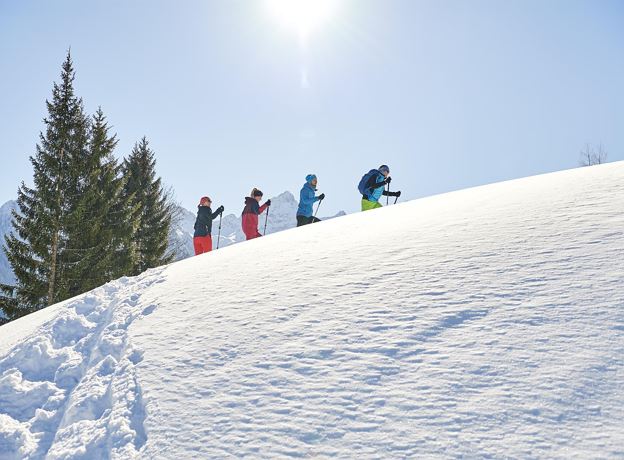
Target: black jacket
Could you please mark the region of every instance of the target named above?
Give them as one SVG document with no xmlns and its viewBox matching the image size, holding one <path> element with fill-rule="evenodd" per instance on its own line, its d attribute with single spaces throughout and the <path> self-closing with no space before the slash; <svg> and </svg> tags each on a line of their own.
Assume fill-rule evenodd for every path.
<svg viewBox="0 0 624 460">
<path fill-rule="evenodd" d="M 196 221 L 194 227 L 194 237 L 203 237 L 211 235 L 212 227 L 212 221 L 220 214 L 217 212 L 213 213 L 210 207 L 204 206 L 198 206 L 198 211 Z"/>
</svg>

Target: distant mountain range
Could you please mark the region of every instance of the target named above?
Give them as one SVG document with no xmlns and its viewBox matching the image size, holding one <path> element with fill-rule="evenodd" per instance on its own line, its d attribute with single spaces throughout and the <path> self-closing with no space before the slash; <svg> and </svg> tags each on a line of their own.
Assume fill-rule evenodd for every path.
<svg viewBox="0 0 624 460">
<path fill-rule="evenodd" d="M 12 228 L 11 220 L 12 218 L 12 210 L 16 208 L 17 204 L 15 201 L 9 201 L 0 207 L 0 247 L 4 246 L 4 236 L 10 232 Z M 12 284 L 15 279 L 10 265 L 5 254 L 4 250 L 0 250 L 0 283 L 5 284 Z"/>
<path fill-rule="evenodd" d="M 193 242 L 194 223 L 196 214 L 178 205 L 177 215 L 169 236 L 169 249 L 175 253 L 175 260 L 181 260 L 194 255 Z M 296 227 L 296 214 L 298 203 L 292 193 L 285 192 L 271 199 L 272 203 L 267 228 L 267 234 L 274 233 Z M 224 247 L 246 240 L 242 231 L 240 214 L 245 203 L 241 202 L 240 211 L 236 214 L 228 214 L 223 217 L 220 241 L 220 247 Z M 17 207 L 17 202 L 9 201 L 0 207 L 0 245 L 4 245 L 4 236 L 11 231 L 11 211 Z M 0 250 L 0 283 L 11 284 L 15 279 L 9 263 L 3 250 Z M 213 227 L 213 239 L 215 247 L 218 233 L 218 220 L 216 220 Z M 263 231 L 266 213 L 260 217 L 259 227 L 261 232 Z M 341 212 L 333 216 L 321 219 L 325 219 L 343 216 L 345 212 Z"/>
</svg>

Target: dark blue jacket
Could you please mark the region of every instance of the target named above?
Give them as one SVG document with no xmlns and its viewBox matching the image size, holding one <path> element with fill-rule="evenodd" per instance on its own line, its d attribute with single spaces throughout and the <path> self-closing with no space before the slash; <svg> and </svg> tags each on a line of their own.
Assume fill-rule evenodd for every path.
<svg viewBox="0 0 624 460">
<path fill-rule="evenodd" d="M 198 206 L 198 211 L 196 221 L 194 227 L 194 237 L 203 237 L 211 235 L 212 227 L 212 221 L 220 214 L 217 212 L 213 213 L 210 207 L 204 206 Z"/>
</svg>

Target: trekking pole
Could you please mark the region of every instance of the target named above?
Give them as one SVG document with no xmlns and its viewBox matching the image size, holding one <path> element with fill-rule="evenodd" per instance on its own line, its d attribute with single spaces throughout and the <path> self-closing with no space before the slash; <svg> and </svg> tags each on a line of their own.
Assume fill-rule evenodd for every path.
<svg viewBox="0 0 624 460">
<path fill-rule="evenodd" d="M 266 232 L 269 215 L 270 207 L 271 206 L 267 207 L 267 211 L 266 216 L 264 228 L 264 235 L 266 235 Z"/>
<path fill-rule="evenodd" d="M 219 215 L 220 218 L 218 230 L 217 247 L 218 250 L 219 248 L 220 242 L 220 238 L 222 219 L 222 214 Z"/>
<path fill-rule="evenodd" d="M 321 204 L 323 200 L 319 200 L 319 203 L 314 214 L 314 218 L 316 218 L 316 216 L 320 207 Z"/>
</svg>

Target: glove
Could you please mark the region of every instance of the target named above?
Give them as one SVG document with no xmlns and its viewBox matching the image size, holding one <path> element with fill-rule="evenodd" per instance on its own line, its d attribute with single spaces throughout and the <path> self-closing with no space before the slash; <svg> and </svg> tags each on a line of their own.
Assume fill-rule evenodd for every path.
<svg viewBox="0 0 624 460">
<path fill-rule="evenodd" d="M 390 184 L 392 179 L 389 175 L 385 180 L 386 185 L 387 184 Z"/>
<path fill-rule="evenodd" d="M 321 201 L 325 198 L 325 194 L 323 193 L 318 197 L 319 199 L 319 201 Z"/>
<path fill-rule="evenodd" d="M 222 205 L 216 210 L 217 214 L 222 214 L 224 211 L 224 206 Z"/>
<path fill-rule="evenodd" d="M 398 192 L 394 192 L 393 191 L 392 196 L 398 197 L 397 198 L 401 196 L 401 191 L 396 191 Z"/>
<path fill-rule="evenodd" d="M 271 206 L 271 200 L 269 200 L 271 199 L 267 200 L 265 204 L 267 207 Z"/>
</svg>

